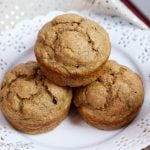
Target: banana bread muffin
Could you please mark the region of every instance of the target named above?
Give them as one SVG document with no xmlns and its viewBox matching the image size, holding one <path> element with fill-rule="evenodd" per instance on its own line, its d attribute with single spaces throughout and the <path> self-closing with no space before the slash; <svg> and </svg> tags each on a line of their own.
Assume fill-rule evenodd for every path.
<svg viewBox="0 0 150 150">
<path fill-rule="evenodd" d="M 107 32 L 100 25 L 93 21 L 87 19 L 75 14 L 67 14 L 58 16 L 51 21 L 46 24 L 40 31 L 35 45 L 35 51 L 36 57 L 42 71 L 48 79 L 60 86 L 66 86 L 75 87 L 85 85 L 92 82 L 99 76 L 99 72 L 101 67 L 107 60 L 110 54 L 110 48 L 111 50 L 110 41 Z"/>
<path fill-rule="evenodd" d="M 29 63 L 21 64 L 10 71 L 6 73 L 1 88 L 0 99 L 0 103 L 2 111 L 7 119 L 12 125 L 15 128 L 25 133 L 34 134 L 45 132 L 54 128 L 65 118 L 68 113 L 70 107 L 72 96 L 72 92 L 70 88 L 64 87 L 60 87 L 52 83 L 48 80 L 42 75 L 36 62 L 27 62 Z"/>
<path fill-rule="evenodd" d="M 127 124 L 133 120 L 136 116 L 140 109 L 143 102 L 144 96 L 144 91 L 143 87 L 142 82 L 139 76 L 128 68 L 122 65 L 121 65 L 114 61 L 108 61 L 103 67 L 100 74 L 99 78 L 95 81 L 88 85 L 87 86 L 78 88 L 75 92 L 74 97 L 74 103 L 78 110 L 80 114 L 87 123 L 97 128 L 102 129 L 110 130 L 119 128 Z"/>
</svg>

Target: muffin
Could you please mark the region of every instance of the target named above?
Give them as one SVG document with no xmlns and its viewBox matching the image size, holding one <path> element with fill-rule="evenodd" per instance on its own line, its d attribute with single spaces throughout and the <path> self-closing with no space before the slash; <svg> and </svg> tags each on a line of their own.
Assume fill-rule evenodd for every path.
<svg viewBox="0 0 150 150">
<path fill-rule="evenodd" d="M 139 76 L 128 68 L 115 62 L 110 60 L 105 64 L 101 70 L 99 78 L 95 81 L 88 85 L 87 86 L 76 89 L 73 100 L 75 105 L 77 108 L 80 114 L 87 123 L 97 128 L 101 129 L 110 130 L 119 128 L 129 123 L 135 118 L 139 111 L 143 102 L 144 96 L 144 91 L 143 87 L 142 82 Z"/>
<path fill-rule="evenodd" d="M 70 106 L 72 97 L 72 92 L 70 88 L 66 87 L 61 87 L 56 85 L 52 83 L 48 80 L 42 75 L 36 62 L 26 62 L 28 63 L 18 65 L 13 69 L 11 71 L 7 72 L 5 76 L 1 86 L 0 103 L 1 109 L 7 119 L 12 125 L 16 129 L 29 134 L 36 134 L 45 132 L 54 128 L 65 118 L 69 111 Z"/>
<path fill-rule="evenodd" d="M 35 54 L 41 70 L 49 80 L 60 86 L 65 86 L 76 87 L 85 85 L 90 83 L 96 79 L 99 75 L 100 69 L 107 60 L 110 54 L 110 48 L 111 50 L 110 41 L 107 32 L 100 25 L 93 21 L 87 19 L 75 14 L 66 14 L 64 15 L 58 16 L 51 21 L 44 25 L 40 31 L 35 45 Z"/>
</svg>

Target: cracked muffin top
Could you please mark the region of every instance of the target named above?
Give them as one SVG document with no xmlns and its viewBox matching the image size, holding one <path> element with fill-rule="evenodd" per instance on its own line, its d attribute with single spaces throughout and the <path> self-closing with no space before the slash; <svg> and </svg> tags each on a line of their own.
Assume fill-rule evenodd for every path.
<svg viewBox="0 0 150 150">
<path fill-rule="evenodd" d="M 17 120 L 19 119 L 40 120 L 53 119 L 59 115 L 64 109 L 70 105 L 71 101 L 72 93 L 70 88 L 64 87 L 60 87 L 54 84 L 49 81 L 42 75 L 36 62 L 27 62 L 29 63 L 22 64 L 17 66 L 13 69 L 11 71 L 7 72 L 2 83 L 1 88 L 0 101 L 2 109 L 5 113 L 5 115 L 11 118 L 13 118 Z"/>
<path fill-rule="evenodd" d="M 99 78 L 95 81 L 85 87 L 81 87 L 76 90 L 74 100 L 75 105 L 79 108 L 84 109 L 84 112 L 94 115 L 97 120 L 102 120 L 105 122 L 106 120 L 111 122 L 115 120 L 120 120 L 118 119 L 124 118 L 132 113 L 137 112 L 138 108 L 139 109 L 143 102 L 144 98 L 144 91 L 142 82 L 139 76 L 128 68 L 122 65 L 121 65 L 114 61 L 111 60 L 107 62 L 106 63 L 101 70 L 101 72 Z"/>
<path fill-rule="evenodd" d="M 92 72 L 100 67 L 108 58 L 110 54 L 110 41 L 107 32 L 100 25 L 93 21 L 87 19 L 75 14 L 66 14 L 55 17 L 52 21 L 47 23 L 40 31 L 38 37 L 35 47 L 35 53 L 39 64 L 44 66 L 47 68 L 64 75 L 77 74 L 86 74 Z"/>
</svg>

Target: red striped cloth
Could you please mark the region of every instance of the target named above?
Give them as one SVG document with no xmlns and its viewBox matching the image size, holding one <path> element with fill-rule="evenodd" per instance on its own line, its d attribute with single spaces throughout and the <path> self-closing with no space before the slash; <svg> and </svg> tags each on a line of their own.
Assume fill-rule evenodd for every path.
<svg viewBox="0 0 150 150">
<path fill-rule="evenodd" d="M 131 0 L 122 0 L 122 1 L 134 14 L 141 20 L 150 28 L 150 21 L 142 14 L 140 10 L 133 5 L 130 1 Z"/>
</svg>

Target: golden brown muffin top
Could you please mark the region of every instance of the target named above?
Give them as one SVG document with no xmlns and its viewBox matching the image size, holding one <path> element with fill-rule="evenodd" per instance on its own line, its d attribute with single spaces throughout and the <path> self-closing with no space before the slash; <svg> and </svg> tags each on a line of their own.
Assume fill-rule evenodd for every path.
<svg viewBox="0 0 150 150">
<path fill-rule="evenodd" d="M 72 93 L 70 89 L 66 87 L 60 87 L 50 82 L 42 75 L 36 62 L 30 62 L 23 64 L 19 65 L 10 71 L 6 73 L 1 88 L 0 100 L 2 108 L 5 112 L 5 115 L 11 117 L 15 119 L 28 119 L 43 120 L 48 118 L 51 119 L 55 118 L 60 112 L 61 111 L 67 107 L 71 102 Z"/>
<path fill-rule="evenodd" d="M 144 96 L 144 91 L 143 87 L 142 82 L 139 76 L 128 68 L 122 65 L 121 65 L 114 61 L 108 61 L 103 67 L 101 71 L 101 73 L 98 79 L 92 83 L 84 87 L 82 87 L 76 90 L 75 96 L 74 98 L 74 102 L 77 107 L 82 107 L 86 108 L 89 113 L 92 113 L 99 118 L 108 119 L 112 120 L 118 117 L 121 117 L 126 116 L 132 112 L 133 112 L 139 108 L 143 102 Z"/>
<path fill-rule="evenodd" d="M 84 74 L 91 72 L 99 67 L 106 61 L 109 56 L 110 52 L 110 43 L 109 38 L 107 33 L 100 25 L 93 21 L 87 19 L 75 14 L 66 14 L 55 17 L 52 21 L 47 23 L 40 31 L 38 37 L 35 47 L 35 51 L 38 62 L 43 65 L 47 68 L 49 68 L 59 73 L 60 72 L 66 75 L 71 74 Z"/>
</svg>

